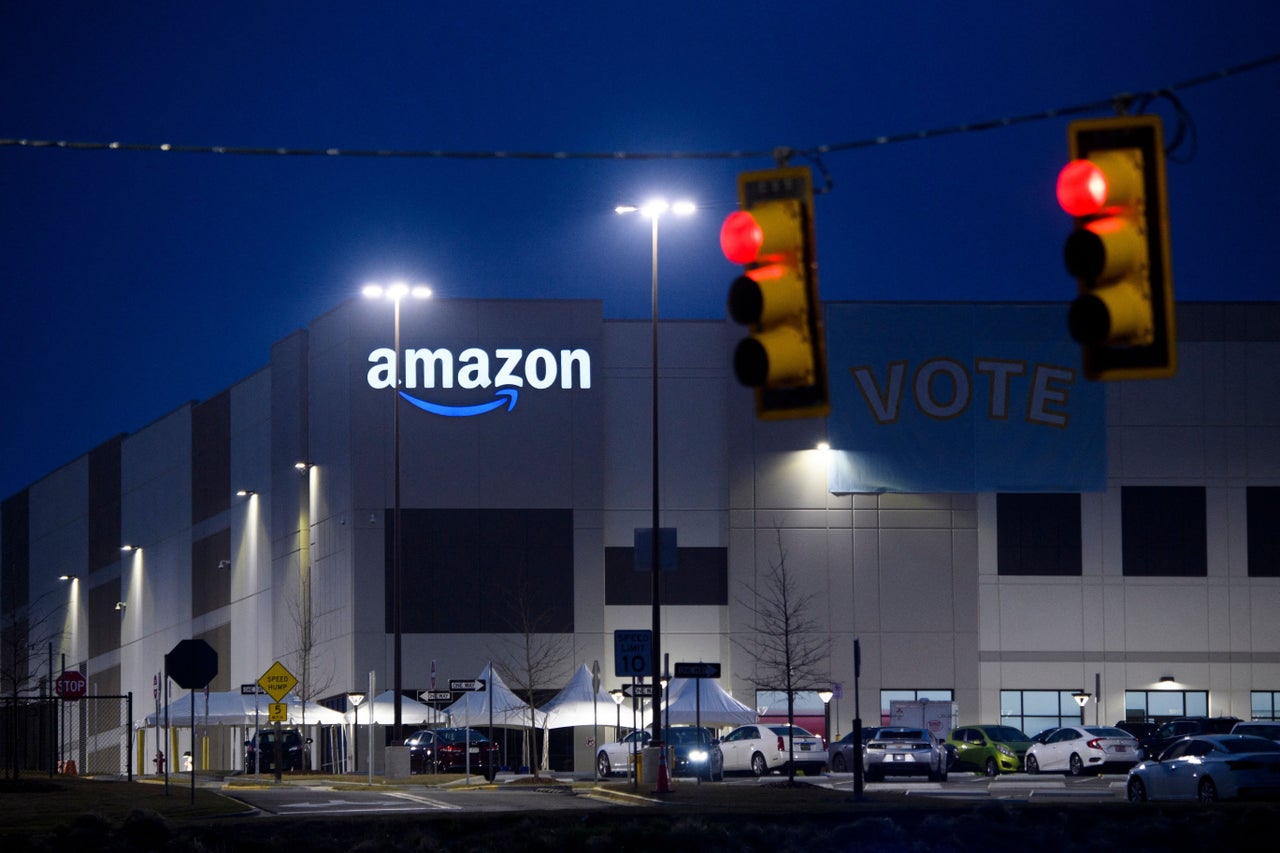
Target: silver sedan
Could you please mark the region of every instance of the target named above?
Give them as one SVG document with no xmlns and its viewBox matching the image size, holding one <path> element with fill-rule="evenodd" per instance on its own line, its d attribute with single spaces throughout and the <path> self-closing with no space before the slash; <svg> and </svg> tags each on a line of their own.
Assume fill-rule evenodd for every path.
<svg viewBox="0 0 1280 853">
<path fill-rule="evenodd" d="M 1205 802 L 1248 796 L 1280 796 L 1280 743 L 1257 735 L 1191 735 L 1171 745 L 1159 758 L 1143 761 L 1130 771 L 1126 789 L 1128 799 L 1133 803 L 1151 799 L 1193 799 Z"/>
<path fill-rule="evenodd" d="M 864 755 L 864 774 L 867 781 L 872 782 L 882 781 L 887 775 L 915 775 L 926 776 L 933 782 L 946 781 L 948 773 L 948 766 L 945 747 L 939 739 L 926 729 L 901 727 L 886 727 L 879 730 L 866 744 Z"/>
</svg>

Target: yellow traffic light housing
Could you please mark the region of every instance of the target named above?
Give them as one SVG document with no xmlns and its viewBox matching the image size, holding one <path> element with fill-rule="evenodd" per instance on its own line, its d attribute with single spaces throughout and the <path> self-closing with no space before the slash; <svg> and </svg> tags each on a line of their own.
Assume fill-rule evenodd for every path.
<svg viewBox="0 0 1280 853">
<path fill-rule="evenodd" d="M 1074 217 L 1076 227 L 1064 245 L 1064 261 L 1068 272 L 1079 280 L 1079 293 L 1068 313 L 1069 334 L 1081 345 L 1085 377 L 1104 380 L 1167 377 L 1176 372 L 1176 344 L 1163 143 L 1159 116 L 1129 116 L 1075 121 L 1069 126 L 1070 161 L 1059 175 L 1057 189 L 1059 204 Z"/>
<path fill-rule="evenodd" d="M 763 419 L 825 417 L 830 411 L 823 327 L 818 292 L 814 233 L 812 180 L 809 168 L 799 167 L 744 173 L 737 178 L 741 209 L 727 216 L 721 231 L 721 247 L 727 259 L 745 266 L 745 272 L 733 281 L 728 294 L 728 312 L 736 322 L 751 326 L 752 334 L 738 343 L 734 355 L 734 371 L 741 384 L 755 388 L 757 415 Z"/>
</svg>

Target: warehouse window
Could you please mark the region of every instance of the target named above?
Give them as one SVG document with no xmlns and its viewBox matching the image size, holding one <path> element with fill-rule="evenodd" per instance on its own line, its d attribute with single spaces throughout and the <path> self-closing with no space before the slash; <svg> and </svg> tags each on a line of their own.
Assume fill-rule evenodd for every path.
<svg viewBox="0 0 1280 853">
<path fill-rule="evenodd" d="M 1001 690 L 1000 695 L 1001 706 L 1000 723 L 1019 729 L 1029 736 L 1033 736 L 1047 729 L 1082 724 L 1082 708 L 1076 700 L 1073 690 Z M 1091 704 L 1094 697 L 1090 697 Z"/>
<path fill-rule="evenodd" d="M 533 634 L 574 632 L 573 511 L 565 509 L 403 509 L 402 631 L 412 633 L 523 633 L 526 626 Z M 385 543 L 385 631 L 393 631 L 393 590 L 394 514 L 388 510 Z"/>
<path fill-rule="evenodd" d="M 906 689 L 896 689 L 892 690 L 880 690 L 880 697 L 881 705 L 880 714 L 881 720 L 880 725 L 892 725 L 891 702 L 896 701 L 923 701 L 946 702 L 954 701 L 953 691 L 949 689 L 922 689 L 918 690 Z"/>
<path fill-rule="evenodd" d="M 1280 577 L 1280 486 L 1252 486 L 1247 488 L 1247 544 L 1248 574 L 1252 577 Z"/>
<path fill-rule="evenodd" d="M 678 547 L 676 554 L 676 567 L 663 571 L 659 590 L 663 605 L 692 605 L 725 606 L 728 602 L 727 549 L 722 547 Z M 634 547 L 605 547 L 605 604 L 610 605 L 650 605 L 652 598 L 652 574 L 648 570 L 636 571 L 637 557 Z"/>
<path fill-rule="evenodd" d="M 997 495 L 997 566 L 1000 575 L 1031 575 L 1078 576 L 1082 574 L 1080 496 L 1073 493 L 1061 494 L 1057 493 L 1035 494 L 1002 493 Z"/>
<path fill-rule="evenodd" d="M 1204 487 L 1122 487 L 1122 551 L 1124 576 L 1138 576 L 1203 577 L 1207 575 L 1206 500 Z"/>
<path fill-rule="evenodd" d="M 1251 691 L 1251 709 L 1250 716 L 1251 720 L 1274 721 L 1280 721 L 1280 691 Z"/>
<path fill-rule="evenodd" d="M 1125 692 L 1125 719 L 1129 721 L 1148 721 L 1160 724 L 1180 717 L 1209 715 L 1208 692 L 1199 690 L 1136 690 Z"/>
</svg>

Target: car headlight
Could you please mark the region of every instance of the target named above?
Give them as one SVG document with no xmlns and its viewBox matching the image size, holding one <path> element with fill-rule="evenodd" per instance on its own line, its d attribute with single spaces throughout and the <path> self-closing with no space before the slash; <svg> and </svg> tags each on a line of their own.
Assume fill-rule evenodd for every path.
<svg viewBox="0 0 1280 853">
<path fill-rule="evenodd" d="M 996 744 L 997 751 L 1006 756 L 1012 758 L 1016 757 L 1014 752 L 1010 748 L 1003 744 Z"/>
<path fill-rule="evenodd" d="M 695 762 L 705 762 L 708 758 L 708 752 L 701 750 L 691 750 L 688 755 L 689 760 Z"/>
</svg>

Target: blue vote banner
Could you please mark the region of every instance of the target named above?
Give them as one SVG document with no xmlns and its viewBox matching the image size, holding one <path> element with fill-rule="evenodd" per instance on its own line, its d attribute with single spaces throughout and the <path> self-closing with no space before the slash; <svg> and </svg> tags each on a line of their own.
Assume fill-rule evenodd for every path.
<svg viewBox="0 0 1280 853">
<path fill-rule="evenodd" d="M 828 303 L 826 315 L 831 411 L 827 425 L 833 454 L 828 484 L 832 493 L 1057 492 L 1103 491 L 1106 485 L 1105 384 L 1085 380 L 1081 371 L 1079 346 L 1066 334 L 1066 305 Z"/>
</svg>

